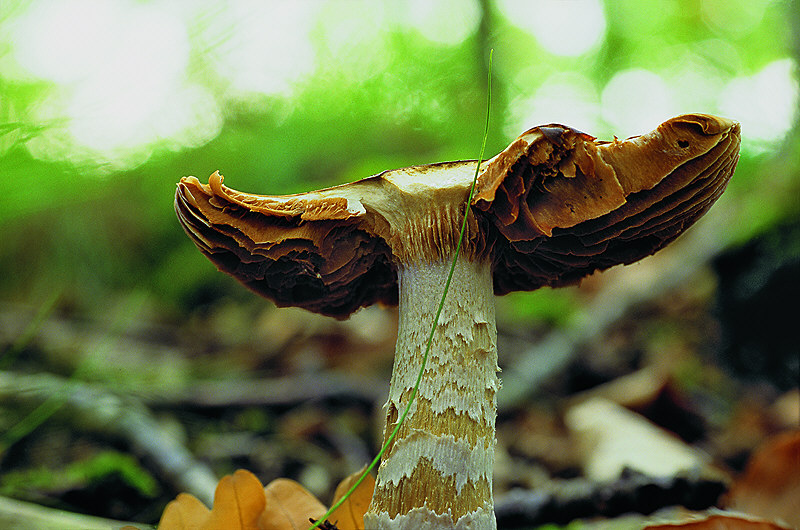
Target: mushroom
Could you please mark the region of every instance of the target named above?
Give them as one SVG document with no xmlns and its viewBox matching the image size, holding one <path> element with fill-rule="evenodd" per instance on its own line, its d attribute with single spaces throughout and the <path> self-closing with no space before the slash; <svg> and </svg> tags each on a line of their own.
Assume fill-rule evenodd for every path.
<svg viewBox="0 0 800 530">
<path fill-rule="evenodd" d="M 670 119 L 648 134 L 607 143 L 557 123 L 529 129 L 493 158 L 481 163 L 463 243 L 416 398 L 399 432 L 382 457 L 373 498 L 365 518 L 368 528 L 495 528 L 492 488 L 498 377 L 494 296 L 516 291 L 574 284 L 587 275 L 620 263 L 629 264 L 662 248 L 705 213 L 724 190 L 738 160 L 740 127 L 735 121 L 701 114 L 689 114 Z M 386 411 L 385 441 L 408 403 L 420 369 L 426 342 L 454 255 L 477 161 L 456 161 L 391 170 L 350 184 L 288 196 L 255 195 L 228 189 L 217 171 L 205 186 L 194 177 L 184 177 L 178 185 L 175 204 L 180 223 L 201 251 L 220 269 L 280 306 L 295 306 L 340 319 L 371 303 L 399 304 L 399 331 Z"/>
</svg>

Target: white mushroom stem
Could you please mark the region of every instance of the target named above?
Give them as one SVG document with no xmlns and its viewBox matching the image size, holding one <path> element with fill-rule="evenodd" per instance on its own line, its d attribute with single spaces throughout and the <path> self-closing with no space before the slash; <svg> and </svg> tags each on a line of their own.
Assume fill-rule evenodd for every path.
<svg viewBox="0 0 800 530">
<path fill-rule="evenodd" d="M 455 528 L 496 529 L 492 492 L 492 473 L 495 444 L 496 396 L 499 387 L 492 275 L 490 263 L 469 261 L 467 257 L 459 257 L 432 344 L 418 393 L 396 438 L 382 457 L 373 498 L 364 520 L 367 528 L 394 529 Z M 384 440 L 392 433 L 408 402 L 418 375 L 433 321 L 451 265 L 450 259 L 439 262 L 403 266 L 398 273 L 400 317 L 394 367 L 386 410 L 387 418 Z"/>
</svg>

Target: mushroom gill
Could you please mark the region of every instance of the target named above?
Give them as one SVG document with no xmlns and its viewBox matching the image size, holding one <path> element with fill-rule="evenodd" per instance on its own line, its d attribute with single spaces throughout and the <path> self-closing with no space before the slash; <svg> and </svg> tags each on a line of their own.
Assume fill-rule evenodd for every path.
<svg viewBox="0 0 800 530">
<path fill-rule="evenodd" d="M 490 167 L 484 174 L 473 205 L 483 212 L 494 228 L 495 294 L 574 283 L 589 274 L 621 263 L 628 264 L 653 253 L 666 245 L 702 216 L 725 189 L 738 161 L 740 127 L 736 122 L 704 115 L 686 115 L 669 120 L 649 134 L 621 141 L 599 142 L 584 133 L 556 125 L 533 129 L 521 137 L 530 139 L 522 144 L 512 144 L 506 151 L 505 166 Z"/>
<path fill-rule="evenodd" d="M 175 207 L 181 225 L 202 252 L 221 270 L 233 276 L 252 291 L 274 301 L 279 307 L 295 306 L 336 318 L 345 318 L 360 307 L 380 302 L 392 305 L 397 303 L 396 276 L 386 244 L 358 227 L 351 216 L 343 215 L 341 207 L 328 218 L 308 223 L 303 216 L 308 212 L 301 197 L 291 201 L 274 201 L 270 207 L 253 199 L 222 185 L 222 176 L 215 172 L 208 185 L 201 184 L 194 176 L 182 179 L 176 192 Z M 307 200 L 311 210 L 320 211 L 320 200 Z M 333 209 L 323 203 L 321 209 L 331 213 Z M 287 208 L 280 210 L 281 204 L 286 204 Z"/>
</svg>

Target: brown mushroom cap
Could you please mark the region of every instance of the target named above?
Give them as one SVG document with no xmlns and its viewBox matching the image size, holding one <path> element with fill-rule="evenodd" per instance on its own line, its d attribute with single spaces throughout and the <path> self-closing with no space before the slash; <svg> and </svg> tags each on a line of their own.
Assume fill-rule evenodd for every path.
<svg viewBox="0 0 800 530">
<path fill-rule="evenodd" d="M 738 161 L 740 137 L 739 123 L 698 113 L 670 119 L 648 134 L 621 141 L 599 142 L 584 133 L 558 125 L 537 127 L 525 133 L 495 158 L 482 176 L 474 203 L 491 221 L 500 234 L 495 254 L 495 294 L 570 284 L 593 272 L 619 264 L 629 264 L 655 252 L 673 240 L 705 213 L 725 189 Z"/>
<path fill-rule="evenodd" d="M 594 271 L 637 260 L 662 248 L 700 217 L 724 190 L 738 160 L 739 125 L 731 120 L 698 114 L 674 117 L 649 134 L 606 143 L 563 125 L 538 126 L 523 134 L 501 153 L 482 164 L 470 215 L 465 250 L 474 259 L 493 259 L 495 294 L 573 283 Z M 178 185 L 175 206 L 182 226 L 203 252 L 221 269 L 280 306 L 297 306 L 342 319 L 357 309 L 378 302 L 397 303 L 396 267 L 400 264 L 443 259 L 454 251 L 476 161 L 459 161 L 393 170 L 349 184 L 313 192 L 284 196 L 264 196 L 239 192 L 222 185 L 222 176 L 214 172 L 206 186 L 193 177 L 184 177 Z"/>
</svg>

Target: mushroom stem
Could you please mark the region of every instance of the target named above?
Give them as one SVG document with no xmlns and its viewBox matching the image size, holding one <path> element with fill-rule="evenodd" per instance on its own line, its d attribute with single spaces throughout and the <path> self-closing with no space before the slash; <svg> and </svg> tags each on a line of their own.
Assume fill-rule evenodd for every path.
<svg viewBox="0 0 800 530">
<path fill-rule="evenodd" d="M 395 439 L 383 455 L 371 504 L 364 519 L 367 528 L 450 528 L 495 529 L 496 525 L 493 509 L 492 477 L 495 443 L 496 393 L 499 389 L 493 285 L 491 265 L 485 261 L 473 262 L 461 255 L 456 261 L 453 277 L 433 338 L 428 359 L 415 400 Z M 400 319 L 394 367 L 386 410 L 385 441 L 394 429 L 410 398 L 419 372 L 433 321 L 451 265 L 450 259 L 438 262 L 400 266 L 398 274 Z"/>
</svg>

